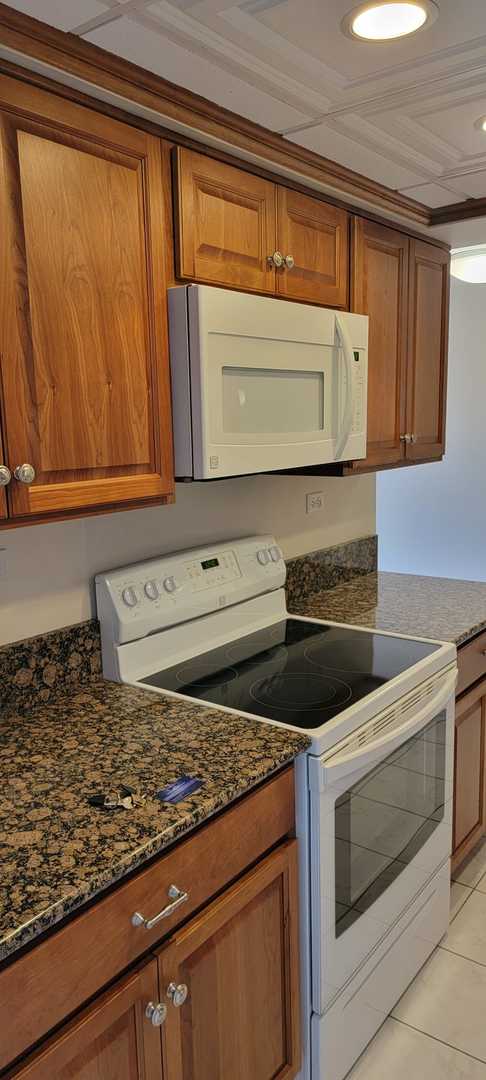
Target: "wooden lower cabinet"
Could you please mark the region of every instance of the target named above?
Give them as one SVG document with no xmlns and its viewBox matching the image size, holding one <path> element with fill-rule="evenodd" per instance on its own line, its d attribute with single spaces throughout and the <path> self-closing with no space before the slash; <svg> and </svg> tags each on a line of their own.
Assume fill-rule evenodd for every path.
<svg viewBox="0 0 486 1080">
<path fill-rule="evenodd" d="M 485 765 L 486 743 L 486 677 L 476 686 L 459 697 L 456 704 L 454 803 L 453 849 L 452 864 L 453 870 L 459 865 L 484 835 L 486 826 L 486 786 Z"/>
<path fill-rule="evenodd" d="M 160 1028 L 153 1025 L 145 1015 L 147 1004 L 158 1002 L 157 962 L 152 959 L 100 997 L 50 1040 L 18 1070 L 7 1075 L 21 1080 L 163 1080 Z"/>
<path fill-rule="evenodd" d="M 300 1063 L 297 880 L 297 841 L 290 841 L 273 853 L 172 938 L 159 954 L 159 974 L 162 1000 L 167 1000 L 172 986 L 187 999 L 180 1006 L 170 1005 L 163 1029 L 164 1075 L 168 1080 L 290 1080 L 299 1071 Z"/>
</svg>

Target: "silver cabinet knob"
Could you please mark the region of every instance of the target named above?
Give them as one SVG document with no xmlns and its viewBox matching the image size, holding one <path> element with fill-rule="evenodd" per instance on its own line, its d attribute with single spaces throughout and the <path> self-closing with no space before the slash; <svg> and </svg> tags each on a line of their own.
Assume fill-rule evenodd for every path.
<svg viewBox="0 0 486 1080">
<path fill-rule="evenodd" d="M 400 440 L 407 444 L 413 444 L 416 442 L 416 438 L 415 434 L 407 433 L 400 436 Z"/>
<path fill-rule="evenodd" d="M 284 257 L 281 252 L 277 250 L 270 256 L 268 256 L 268 263 L 273 266 L 277 268 L 283 268 L 285 261 Z"/>
<path fill-rule="evenodd" d="M 145 1012 L 145 1016 L 151 1022 L 154 1027 L 160 1027 L 165 1022 L 167 1015 L 167 1006 L 163 1003 L 154 1004 L 153 1002 L 149 1002 L 146 1007 Z"/>
<path fill-rule="evenodd" d="M 36 475 L 34 467 L 28 463 L 24 463 L 24 464 L 17 466 L 14 471 L 14 475 L 16 480 L 24 484 L 29 485 L 33 483 Z"/>
<path fill-rule="evenodd" d="M 10 469 L 5 465 L 0 465 L 0 487 L 5 487 L 11 482 L 12 476 Z"/>
<path fill-rule="evenodd" d="M 285 264 L 286 268 L 290 270 L 294 268 L 295 264 L 295 261 L 293 257 L 294 256 L 288 255 L 286 256 L 285 257 Z"/>
<path fill-rule="evenodd" d="M 167 988 L 167 995 L 171 1000 L 175 1007 L 181 1007 L 187 999 L 188 995 L 188 988 L 186 984 L 176 984 L 172 981 Z"/>
</svg>

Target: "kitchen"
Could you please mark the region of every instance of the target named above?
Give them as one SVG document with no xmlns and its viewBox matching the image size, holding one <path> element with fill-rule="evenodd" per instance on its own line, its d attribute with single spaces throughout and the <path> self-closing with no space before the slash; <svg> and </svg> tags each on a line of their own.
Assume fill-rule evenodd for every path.
<svg viewBox="0 0 486 1080">
<path fill-rule="evenodd" d="M 344 1080 L 427 1072 L 432 1076 L 486 1077 L 484 943 L 486 691 L 486 575 L 468 553 L 480 549 L 480 522 L 461 521 L 462 563 L 453 560 L 449 532 L 438 524 L 432 540 L 424 505 L 455 504 L 475 482 L 454 463 L 467 438 L 480 458 L 479 418 L 462 388 L 482 378 L 470 325 L 481 326 L 483 254 L 481 55 L 486 23 L 480 4 L 468 4 L 467 19 L 450 0 L 368 5 L 287 0 L 240 4 L 22 0 L 0 7 L 0 647 L 2 744 L 0 962 L 0 1076 L 42 1077 Z M 412 539 L 399 541 L 418 505 Z"/>
</svg>

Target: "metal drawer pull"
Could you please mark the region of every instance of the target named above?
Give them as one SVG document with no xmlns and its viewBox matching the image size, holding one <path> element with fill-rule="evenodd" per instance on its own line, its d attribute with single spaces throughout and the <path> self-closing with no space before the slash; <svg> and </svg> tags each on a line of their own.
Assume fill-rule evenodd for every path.
<svg viewBox="0 0 486 1080">
<path fill-rule="evenodd" d="M 154 1027 L 160 1027 L 165 1022 L 167 1015 L 167 1006 L 163 1003 L 154 1004 L 153 1002 L 149 1002 L 146 1007 L 145 1012 L 145 1016 L 151 1022 Z"/>
<path fill-rule="evenodd" d="M 167 996 L 171 999 L 174 1006 L 178 1008 L 184 1004 L 188 996 L 188 988 L 186 984 L 176 984 L 172 981 L 167 988 Z"/>
<path fill-rule="evenodd" d="M 133 914 L 131 919 L 132 925 L 138 927 L 143 925 L 146 930 L 150 930 L 162 920 L 168 917 L 180 906 L 188 900 L 190 894 L 186 891 L 181 891 L 176 885 L 171 885 L 168 890 L 168 896 L 172 902 L 163 908 L 160 912 L 150 919 L 146 919 L 141 913 L 137 912 Z"/>
</svg>

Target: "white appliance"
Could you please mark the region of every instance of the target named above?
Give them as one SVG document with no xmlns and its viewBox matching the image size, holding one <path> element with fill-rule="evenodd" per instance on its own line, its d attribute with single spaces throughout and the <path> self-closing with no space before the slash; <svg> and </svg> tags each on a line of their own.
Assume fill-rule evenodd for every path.
<svg viewBox="0 0 486 1080">
<path fill-rule="evenodd" d="M 105 677 L 308 733 L 310 750 L 297 759 L 297 832 L 300 843 L 302 993 L 304 1058 L 300 1080 L 342 1080 L 447 928 L 449 907 L 456 651 L 452 644 L 420 640 L 289 615 L 284 601 L 285 562 L 274 538 L 264 535 L 167 555 L 96 577 Z"/>
<path fill-rule="evenodd" d="M 190 285 L 169 289 L 171 372 L 176 478 L 204 480 L 261 472 L 278 471 L 366 457 L 368 317 L 201 285 Z"/>
</svg>

